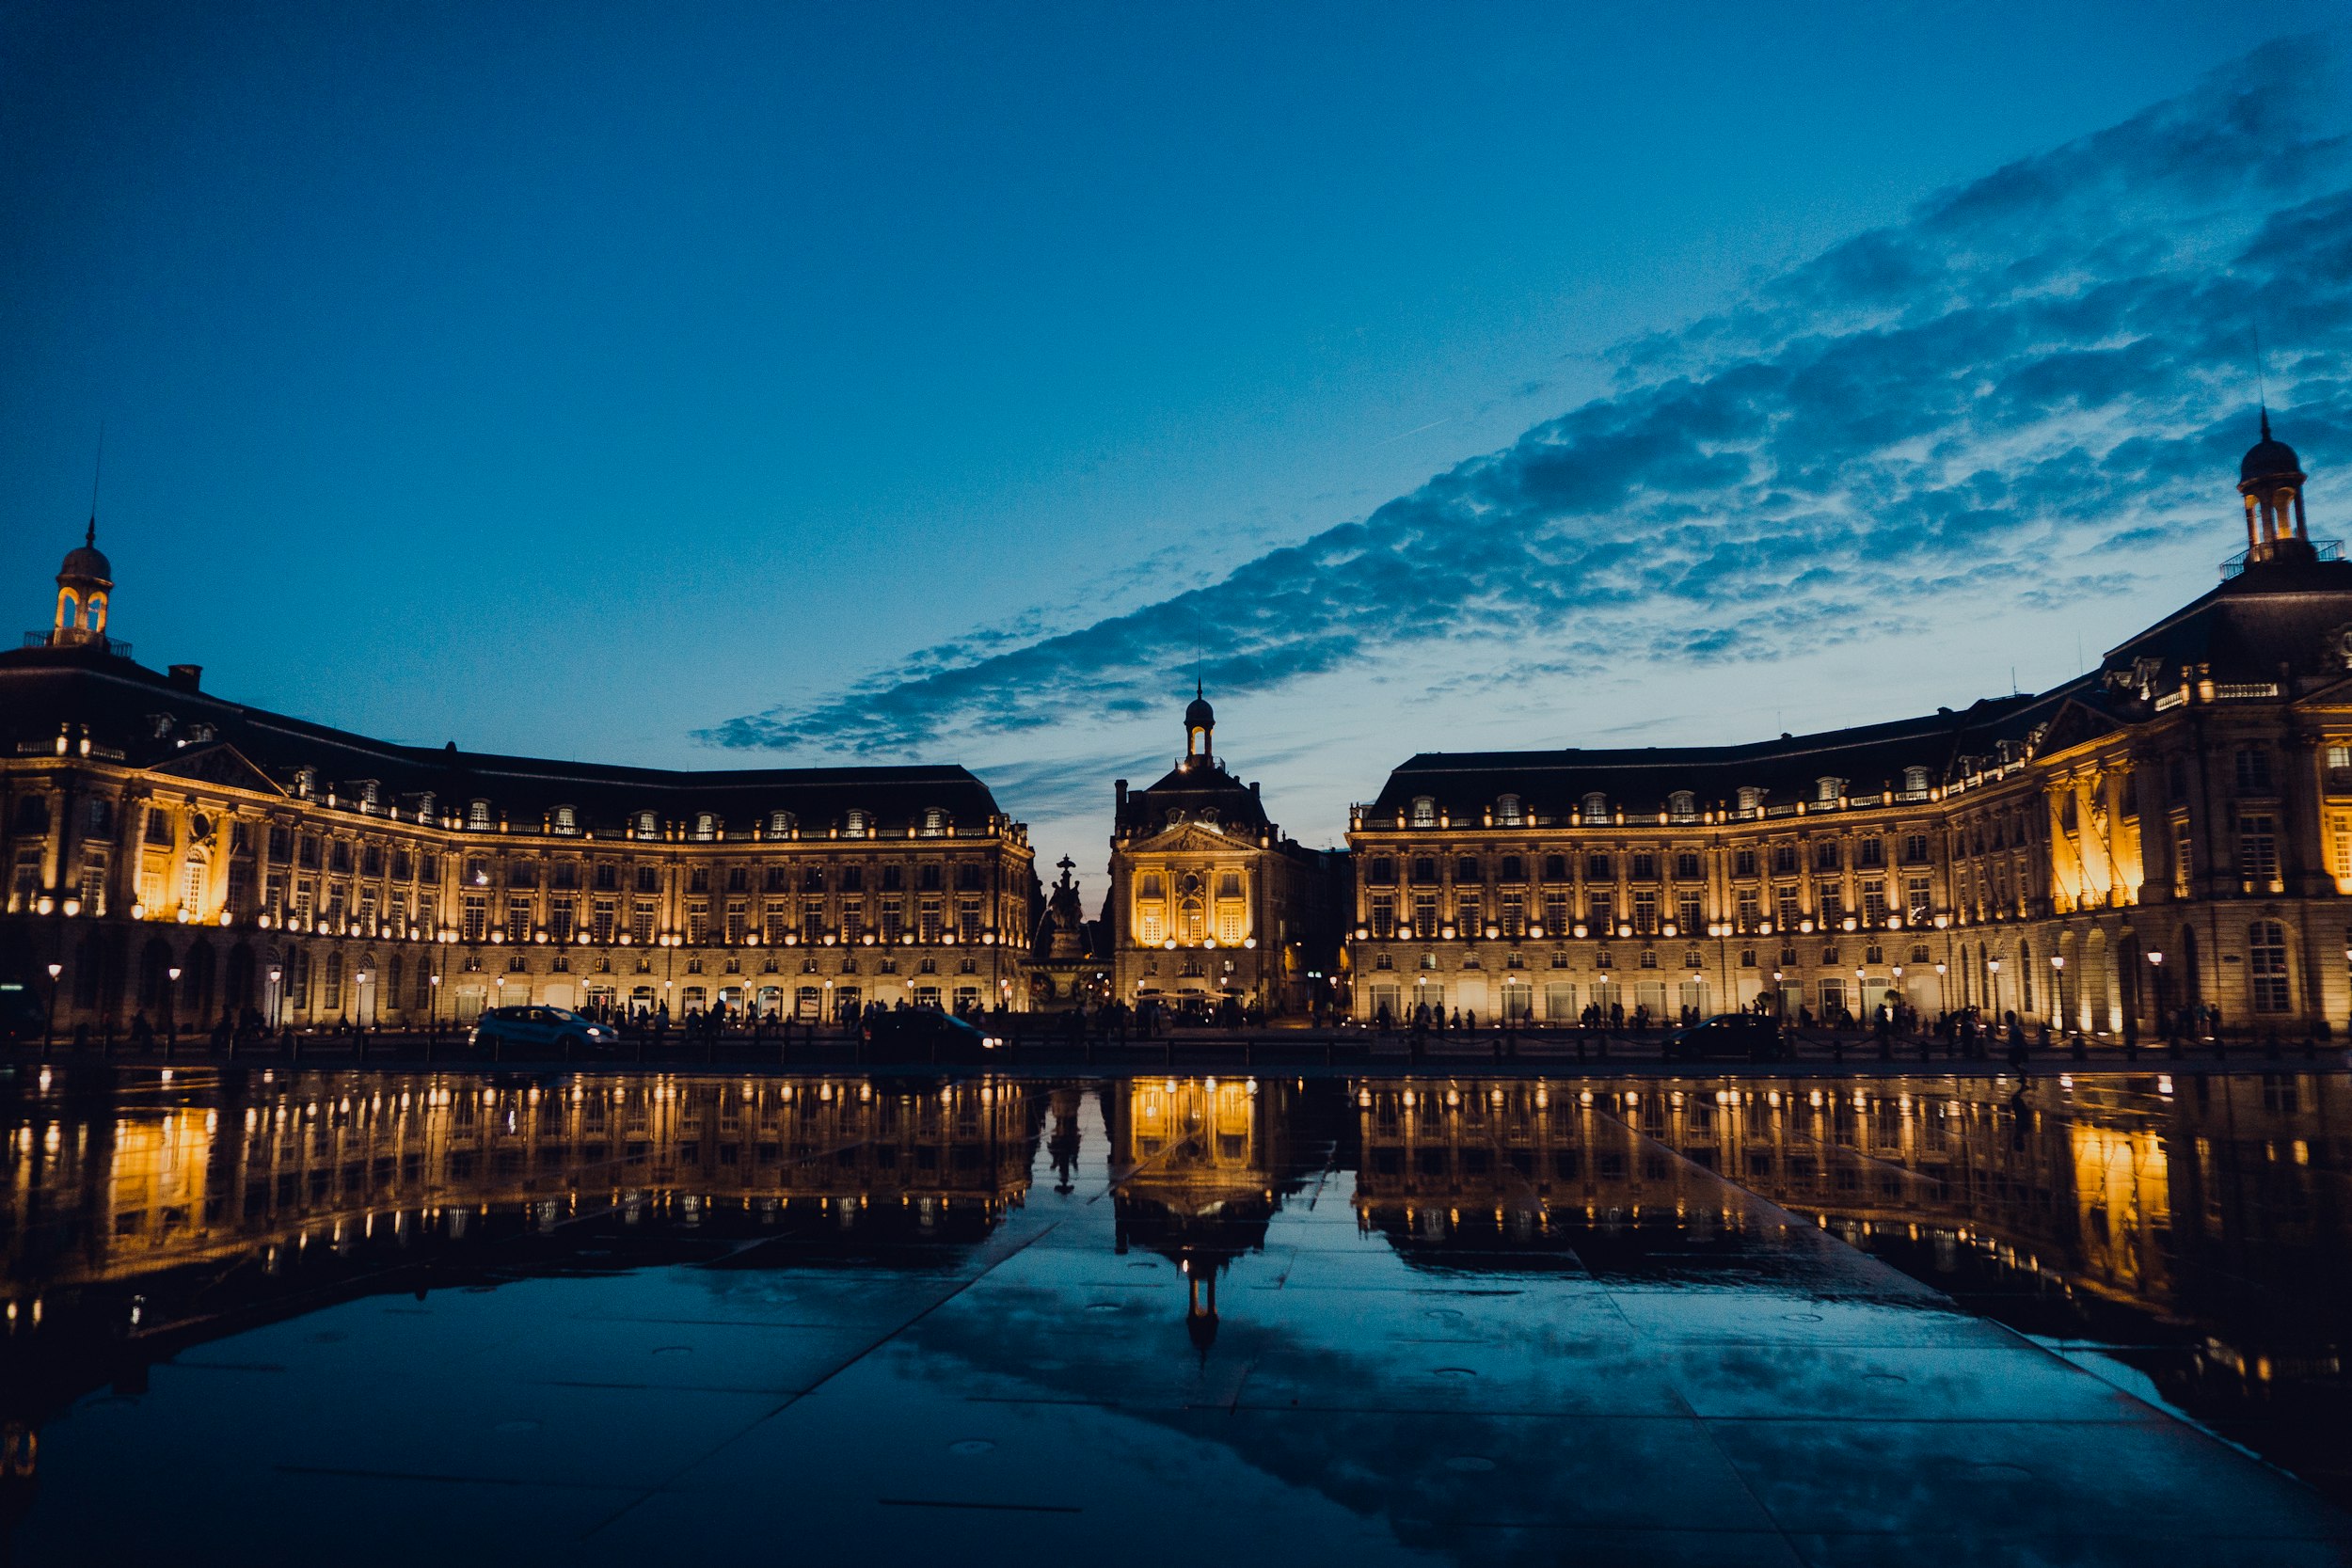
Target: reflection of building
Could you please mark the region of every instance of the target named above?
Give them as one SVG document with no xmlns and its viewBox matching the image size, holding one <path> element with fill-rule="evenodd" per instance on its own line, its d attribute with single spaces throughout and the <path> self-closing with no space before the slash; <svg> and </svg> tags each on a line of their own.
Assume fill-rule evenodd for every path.
<svg viewBox="0 0 2352 1568">
<path fill-rule="evenodd" d="M 1344 856 L 1305 848 L 1287 837 L 1266 816 L 1257 784 L 1243 784 L 1213 752 L 1214 711 L 1199 694 L 1184 711 L 1186 750 L 1170 772 L 1148 788 L 1132 792 L 1118 780 L 1109 903 L 1115 992 L 1122 999 L 1205 1006 L 1229 999 L 1285 1013 L 1306 1012 L 1335 969 L 1345 886 Z"/>
<path fill-rule="evenodd" d="M 990 1084 L 843 1079 L 729 1081 L 663 1076 L 564 1079 L 560 1085 L 501 1085 L 464 1075 L 296 1073 L 262 1083 L 200 1075 L 160 1101 L 25 1100 L 0 1135 L 0 1288 L 5 1367 L 36 1363 L 61 1343 L 167 1336 L 193 1321 L 203 1338 L 243 1325 L 244 1316 L 350 1279 L 373 1290 L 405 1288 L 391 1271 L 458 1254 L 476 1236 L 556 1238 L 602 1212 L 633 1231 L 815 1237 L 834 1251 L 892 1243 L 973 1243 L 1025 1196 L 1040 1127 L 1035 1101 Z"/>
<path fill-rule="evenodd" d="M 395 745 L 244 706 L 202 692 L 195 665 L 147 670 L 111 635 L 111 565 L 87 543 L 63 562 L 53 631 L 0 659 L 0 841 L 10 879 L 0 921 L 0 974 L 36 981 L 56 961 L 57 1023 L 119 1029 L 135 1013 L 200 1029 L 245 1006 L 295 1026 L 352 1020 L 399 1026 L 523 1001 L 687 1012 L 723 1003 L 816 1017 L 866 1001 L 1025 1006 L 1019 966 L 1035 916 L 1027 834 L 962 768 L 926 767 L 682 772 L 527 759 Z"/>
<path fill-rule="evenodd" d="M 1297 1107 L 1282 1080 L 1262 1084 L 1254 1078 L 1167 1078 L 1133 1081 L 1104 1089 L 1112 1169 L 1120 1174 L 1114 1191 L 1118 1250 L 1139 1244 L 1178 1263 L 1189 1286 L 1188 1327 L 1204 1354 L 1217 1326 L 1216 1276 L 1243 1253 L 1262 1249 L 1288 1164 L 1283 1153 Z"/>
<path fill-rule="evenodd" d="M 1366 1081 L 1356 1088 L 1362 1147 L 1357 1202 L 1364 1224 L 1390 1231 L 1409 1253 L 1437 1248 L 1493 1259 L 1534 1244 L 1597 1249 L 1596 1233 L 1631 1226 L 1663 1227 L 1683 1248 L 1744 1223 L 1716 1175 L 1864 1246 L 1882 1239 L 1920 1243 L 1948 1270 L 1962 1254 L 1980 1256 L 2057 1286 L 2206 1326 L 2217 1356 L 2241 1374 L 2265 1354 L 2332 1344 L 2349 1328 L 2352 1210 L 2339 1198 L 2333 1130 L 2352 1116 L 2352 1085 L 2338 1075 L 2272 1075 L 2048 1085 L 2024 1103 L 1973 1080 L 1592 1082 Z"/>
<path fill-rule="evenodd" d="M 2140 1027 L 2200 997 L 2217 1004 L 2230 1026 L 2298 1028 L 2347 1017 L 2345 894 L 2352 885 L 2352 566 L 2305 537 L 2300 463 L 2268 431 L 2240 467 L 2248 547 L 2216 590 L 2109 652 L 2098 670 L 2040 695 L 1995 698 L 1928 718 L 1730 747 L 1420 755 L 1353 813 L 1355 1010 L 1364 1018 L 1434 1005 L 1483 1018 L 1573 1019 L 1593 1003 L 1671 1016 L 1767 1001 L 1858 1011 L 1898 990 L 1925 1012 L 1970 1005 L 2104 1032 Z"/>
</svg>

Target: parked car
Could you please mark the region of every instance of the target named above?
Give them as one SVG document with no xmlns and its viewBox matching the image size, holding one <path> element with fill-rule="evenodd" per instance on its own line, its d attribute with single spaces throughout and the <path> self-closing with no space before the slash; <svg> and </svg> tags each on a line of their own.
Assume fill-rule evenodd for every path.
<svg viewBox="0 0 2352 1568">
<path fill-rule="evenodd" d="M 618 1030 L 566 1009 L 543 1006 L 489 1008 L 478 1018 L 468 1038 L 474 1048 L 502 1052 L 540 1049 L 569 1054 L 615 1050 L 621 1042 Z"/>
<path fill-rule="evenodd" d="M 1779 1020 L 1766 1015 L 1739 1013 L 1715 1016 L 1666 1036 L 1663 1058 L 1669 1062 L 1719 1058 L 1768 1061 L 1780 1059 L 1785 1053 Z"/>
<path fill-rule="evenodd" d="M 957 1017 L 929 1007 L 878 1012 L 863 1022 L 862 1038 L 877 1055 L 889 1061 L 983 1062 L 994 1059 L 1004 1049 L 1006 1041 Z"/>
</svg>

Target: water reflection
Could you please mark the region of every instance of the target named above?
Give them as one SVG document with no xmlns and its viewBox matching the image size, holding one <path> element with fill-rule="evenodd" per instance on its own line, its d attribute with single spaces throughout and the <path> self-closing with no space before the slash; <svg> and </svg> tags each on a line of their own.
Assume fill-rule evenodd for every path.
<svg viewBox="0 0 2352 1568">
<path fill-rule="evenodd" d="M 1218 1286 L 1290 1225 L 1330 1214 L 1411 1277 L 1451 1287 L 1505 1286 L 1561 1344 L 1576 1339 L 1569 1285 L 1826 1293 L 1855 1247 L 2346 1496 L 2339 1352 L 2346 1327 L 2344 1173 L 2352 1084 L 2329 1075 L 2089 1078 L 2017 1095 L 1985 1081 L 1148 1078 L 1107 1082 L 313 1073 L 68 1075 L 0 1078 L 6 1318 L 0 1362 L 8 1514 L 29 1505 L 42 1430 L 94 1389 L 140 1390 L 153 1365 L 224 1336 L 359 1297 L 686 1264 L 728 1271 L 971 1275 L 1039 1190 L 1081 1207 L 1092 1171 L 1110 1201 L 1100 1256 L 1164 1259 L 1183 1275 L 1182 1307 L 1097 1300 L 1083 1227 L 1062 1233 L 1075 1262 L 1030 1290 L 1019 1376 L 1061 1397 L 1095 1397 L 1081 1357 L 1053 1348 L 1082 1310 L 1099 1358 L 1127 1356 L 1180 1314 L 1197 1402 L 1365 1377 L 1361 1365 L 1286 1363 L 1272 1285 L 1311 1286 L 1313 1268 L 1361 1269 L 1352 1254 L 1298 1255 L 1260 1270 L 1245 1307 Z M 1000 1312 L 960 1352 L 977 1365 L 1024 1332 Z M 1528 1375 L 1585 1376 L 1572 1358 Z"/>
</svg>

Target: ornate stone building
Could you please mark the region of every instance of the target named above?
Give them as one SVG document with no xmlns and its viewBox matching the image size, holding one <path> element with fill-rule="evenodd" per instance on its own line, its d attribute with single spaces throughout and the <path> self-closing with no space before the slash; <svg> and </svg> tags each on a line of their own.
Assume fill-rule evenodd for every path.
<svg viewBox="0 0 2352 1568">
<path fill-rule="evenodd" d="M 1184 712 L 1185 751 L 1170 772 L 1147 789 L 1130 792 L 1126 780 L 1117 780 L 1110 901 L 1113 992 L 1128 1004 L 1149 1001 L 1184 1007 L 1206 1007 L 1229 999 L 1276 1014 L 1307 1014 L 1335 970 L 1346 895 L 1345 856 L 1306 848 L 1281 833 L 1265 813 L 1257 783 L 1242 784 L 1213 751 L 1214 710 L 1199 691 Z"/>
<path fill-rule="evenodd" d="M 1490 1020 L 1572 1021 L 1593 1006 L 1667 1019 L 1752 1005 L 1862 1013 L 1895 995 L 1929 1013 L 1968 1006 L 2102 1034 L 2152 1030 L 2188 1003 L 2217 1006 L 2226 1029 L 2295 1031 L 2344 1024 L 2352 996 L 2352 564 L 2306 537 L 2301 467 L 2265 419 L 2239 482 L 2249 545 L 2212 592 L 2120 645 L 2092 672 L 2042 694 L 1995 698 L 1915 720 L 1728 747 L 1418 755 L 1394 771 L 1376 799 L 1353 810 L 1352 1004 L 1359 1019 L 1409 1019 L 1423 1006 Z"/>
<path fill-rule="evenodd" d="M 831 1018 L 866 1002 L 1026 1006 L 1022 963 L 1037 919 L 1028 834 L 963 768 L 914 767 L 681 772 L 398 746 L 232 703 L 201 690 L 198 666 L 147 669 L 108 633 L 113 580 L 94 531 L 63 562 L 52 630 L 0 657 L 0 854 L 9 878 L 0 927 L 0 974 L 54 999 L 58 1030 L 122 1031 L 135 1015 L 197 1030 L 250 1006 L 273 1024 L 410 1026 L 522 1001 L 682 1014 L 717 1006 Z"/>
</svg>

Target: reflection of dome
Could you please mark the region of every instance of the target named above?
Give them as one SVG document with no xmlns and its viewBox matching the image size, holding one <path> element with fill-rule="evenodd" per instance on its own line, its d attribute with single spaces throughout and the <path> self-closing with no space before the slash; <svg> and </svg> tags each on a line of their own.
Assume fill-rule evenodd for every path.
<svg viewBox="0 0 2352 1568">
<path fill-rule="evenodd" d="M 2272 437 L 2265 409 L 2261 421 L 2261 440 L 2246 453 L 2241 463 L 2241 482 L 2278 476 L 2301 474 L 2299 460 L 2291 447 Z"/>
</svg>

